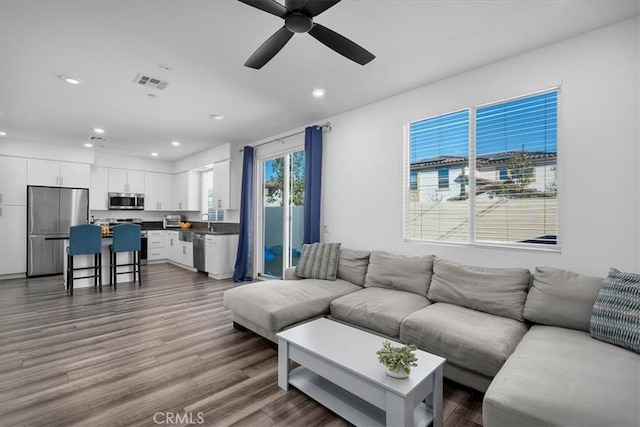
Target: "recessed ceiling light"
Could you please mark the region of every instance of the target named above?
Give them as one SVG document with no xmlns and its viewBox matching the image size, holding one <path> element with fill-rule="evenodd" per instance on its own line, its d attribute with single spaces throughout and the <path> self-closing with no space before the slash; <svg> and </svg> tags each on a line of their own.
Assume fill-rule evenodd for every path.
<svg viewBox="0 0 640 427">
<path fill-rule="evenodd" d="M 152 151 L 151 156 L 156 157 L 159 155 L 157 152 L 153 152 Z"/>
<path fill-rule="evenodd" d="M 83 145 L 88 148 L 94 147 L 93 146 L 93 144 L 89 143 L 84 143 Z"/>
<path fill-rule="evenodd" d="M 216 120 L 222 120 L 226 117 L 224 115 L 218 114 L 211 114 L 210 117 Z"/>
<path fill-rule="evenodd" d="M 173 141 L 171 144 L 174 146 L 180 146 L 181 144 L 181 143 L 177 141 Z"/>
<path fill-rule="evenodd" d="M 6 132 L 2 131 L 0 131 L 0 136 L 5 136 L 8 134 Z"/>
<path fill-rule="evenodd" d="M 326 93 L 326 91 L 325 90 L 321 88 L 317 88 L 312 91 L 312 95 L 317 98 L 323 97 Z"/>
<path fill-rule="evenodd" d="M 79 85 L 83 83 L 83 82 L 81 79 L 74 77 L 63 75 L 59 75 L 59 79 L 60 78 L 66 82 L 73 85 Z"/>
<path fill-rule="evenodd" d="M 93 128 L 93 130 L 95 133 L 102 134 L 106 131 L 105 130 L 100 128 Z"/>
</svg>

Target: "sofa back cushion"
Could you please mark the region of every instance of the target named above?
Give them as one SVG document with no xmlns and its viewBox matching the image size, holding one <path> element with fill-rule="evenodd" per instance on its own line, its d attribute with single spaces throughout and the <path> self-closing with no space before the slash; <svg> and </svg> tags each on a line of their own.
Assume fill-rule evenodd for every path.
<svg viewBox="0 0 640 427">
<path fill-rule="evenodd" d="M 433 265 L 433 255 L 423 256 L 415 256 L 397 255 L 381 251 L 375 251 L 371 253 L 368 269 L 365 280 L 365 287 L 379 287 L 415 293 L 422 296 L 426 296 L 428 291 L 431 280 Z"/>
<path fill-rule="evenodd" d="M 434 273 L 427 297 L 433 301 L 445 302 L 521 321 L 525 320 L 522 313 L 530 281 L 530 273 L 528 269 L 518 268 L 499 269 L 464 265 L 441 259 L 436 257 L 434 264 Z"/>
<path fill-rule="evenodd" d="M 533 275 L 533 283 L 528 293 L 523 312 L 525 319 L 532 322 L 546 325 L 562 327 L 585 331 L 589 331 L 593 306 L 604 279 L 597 277 L 584 276 L 573 272 L 551 267 L 537 267 Z"/>
<path fill-rule="evenodd" d="M 360 286 L 364 286 L 368 267 L 369 264 L 370 252 L 341 248 L 339 257 L 337 273 L 337 278 L 345 280 Z"/>
<path fill-rule="evenodd" d="M 296 276 L 303 278 L 330 280 L 336 280 L 340 247 L 341 243 L 314 243 L 312 244 L 304 244 L 301 256 L 296 266 L 295 271 Z"/>
</svg>

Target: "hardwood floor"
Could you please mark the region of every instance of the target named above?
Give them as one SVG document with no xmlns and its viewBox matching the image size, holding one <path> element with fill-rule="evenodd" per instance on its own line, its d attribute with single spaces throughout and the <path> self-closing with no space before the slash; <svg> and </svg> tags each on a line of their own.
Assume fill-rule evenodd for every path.
<svg viewBox="0 0 640 427">
<path fill-rule="evenodd" d="M 29 279 L 0 280 L 0 423 L 4 426 L 144 426 L 164 425 L 311 426 L 343 426 L 349 424 L 296 390 L 285 392 L 277 388 L 277 353 L 267 341 L 248 332 L 233 330 L 230 313 L 222 305 L 222 293 L 234 285 L 229 281 L 216 281 L 168 264 L 157 264 L 143 267 L 143 288 L 130 284 L 119 285 L 116 292 L 107 286 L 101 294 L 92 289 L 75 289 L 73 298 L 66 295 L 61 276 Z M 482 394 L 445 380 L 445 427 L 482 425 L 481 411 Z"/>
</svg>

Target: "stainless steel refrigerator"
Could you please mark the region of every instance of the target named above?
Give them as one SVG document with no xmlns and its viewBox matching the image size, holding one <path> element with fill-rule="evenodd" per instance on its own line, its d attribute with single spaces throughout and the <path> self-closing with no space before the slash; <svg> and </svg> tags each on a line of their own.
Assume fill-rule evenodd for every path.
<svg viewBox="0 0 640 427">
<path fill-rule="evenodd" d="M 69 235 L 69 228 L 74 225 L 87 223 L 89 216 L 89 190 L 85 188 L 71 188 L 36 186 L 27 186 L 27 276 L 29 277 L 63 273 L 63 247 L 64 241 Z"/>
</svg>

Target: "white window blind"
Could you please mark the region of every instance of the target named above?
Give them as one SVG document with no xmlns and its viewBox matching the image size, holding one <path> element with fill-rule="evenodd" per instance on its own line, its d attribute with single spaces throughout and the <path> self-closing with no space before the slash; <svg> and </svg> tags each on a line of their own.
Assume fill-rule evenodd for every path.
<svg viewBox="0 0 640 427">
<path fill-rule="evenodd" d="M 469 147 L 469 110 L 463 110 L 411 123 L 409 127 L 409 173 L 414 175 L 414 188 L 411 192 L 406 209 L 406 236 L 411 239 L 462 242 L 469 241 L 467 221 L 469 208 L 468 199 L 465 194 L 467 184 L 463 176 L 468 169 Z"/>
<path fill-rule="evenodd" d="M 407 164 L 408 184 L 405 211 L 405 238 L 415 240 L 516 245 L 557 245 L 558 226 L 557 217 L 557 127 L 558 89 L 547 91 L 455 112 L 409 123 Z M 470 152 L 475 158 L 475 164 L 469 165 Z M 470 187 L 476 188 L 472 195 Z"/>
</svg>

